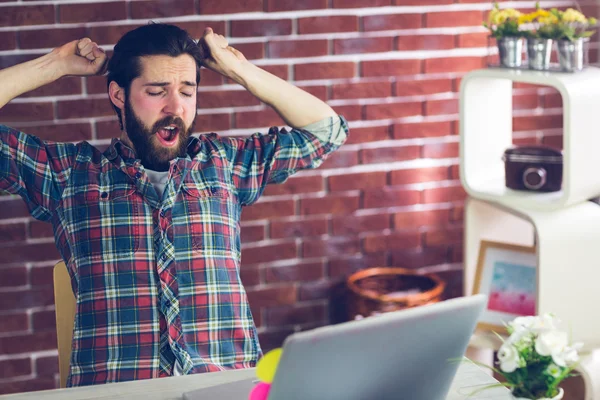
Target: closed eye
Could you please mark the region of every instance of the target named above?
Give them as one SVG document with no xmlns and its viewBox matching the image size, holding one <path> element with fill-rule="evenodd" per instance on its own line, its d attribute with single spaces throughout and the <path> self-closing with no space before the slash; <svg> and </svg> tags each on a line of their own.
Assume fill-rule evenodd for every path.
<svg viewBox="0 0 600 400">
<path fill-rule="evenodd" d="M 161 92 L 148 92 L 148 95 L 153 96 L 158 96 L 162 94 L 163 94 L 162 90 Z"/>
<path fill-rule="evenodd" d="M 193 95 L 192 93 L 188 93 L 182 92 L 181 94 L 186 97 L 192 97 Z"/>
</svg>

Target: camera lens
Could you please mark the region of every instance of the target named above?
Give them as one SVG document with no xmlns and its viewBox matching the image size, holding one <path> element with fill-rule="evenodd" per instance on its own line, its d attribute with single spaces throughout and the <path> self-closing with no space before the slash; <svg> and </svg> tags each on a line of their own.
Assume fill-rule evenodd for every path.
<svg viewBox="0 0 600 400">
<path fill-rule="evenodd" d="M 544 168 L 530 167 L 525 170 L 523 174 L 523 183 L 525 187 L 532 190 L 536 190 L 542 187 L 546 182 L 546 171 Z"/>
</svg>

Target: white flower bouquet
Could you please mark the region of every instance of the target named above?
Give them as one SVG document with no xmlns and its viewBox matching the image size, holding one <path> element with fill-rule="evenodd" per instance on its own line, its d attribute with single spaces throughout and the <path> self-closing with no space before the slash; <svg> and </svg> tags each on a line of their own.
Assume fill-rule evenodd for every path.
<svg viewBox="0 0 600 400">
<path fill-rule="evenodd" d="M 491 368 L 506 380 L 502 384 L 510 389 L 515 398 L 538 400 L 562 398 L 562 390 L 559 386 L 562 381 L 569 376 L 573 376 L 572 372 L 579 360 L 578 350 L 582 347 L 582 343 L 571 344 L 566 332 L 558 330 L 559 321 L 552 313 L 538 316 L 519 317 L 507 324 L 508 338 L 504 339 L 500 337 L 503 343 L 498 352 L 498 359 L 499 369 L 482 365 Z"/>
</svg>

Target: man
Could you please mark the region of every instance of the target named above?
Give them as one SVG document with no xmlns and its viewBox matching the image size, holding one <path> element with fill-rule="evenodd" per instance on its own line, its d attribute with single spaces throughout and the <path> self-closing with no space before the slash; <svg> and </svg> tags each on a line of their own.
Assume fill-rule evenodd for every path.
<svg viewBox="0 0 600 400">
<path fill-rule="evenodd" d="M 0 71 L 0 107 L 16 96 L 67 75 L 96 75 L 107 69 L 108 94 L 121 123 L 121 139 L 113 139 L 107 151 L 101 152 L 86 142 L 75 144 L 48 142 L 0 125 L 0 188 L 23 197 L 33 217 L 53 224 L 57 246 L 69 270 L 77 303 L 68 386 L 84 385 L 252 367 L 262 354 L 246 295 L 239 277 L 241 249 L 239 221 L 242 207 L 255 203 L 268 183 L 281 183 L 298 170 L 316 167 L 346 140 L 347 123 L 324 102 L 248 62 L 240 52 L 228 45 L 226 39 L 207 28 L 198 46 L 186 32 L 172 25 L 150 24 L 127 33 L 116 45 L 110 63 L 102 50 L 88 38 L 70 42 L 37 59 Z M 272 128 L 267 134 L 255 134 L 245 139 L 220 137 L 215 133 L 194 138 L 191 134 L 197 109 L 197 91 L 201 64 L 237 82 L 274 109 L 292 129 L 289 133 Z"/>
</svg>

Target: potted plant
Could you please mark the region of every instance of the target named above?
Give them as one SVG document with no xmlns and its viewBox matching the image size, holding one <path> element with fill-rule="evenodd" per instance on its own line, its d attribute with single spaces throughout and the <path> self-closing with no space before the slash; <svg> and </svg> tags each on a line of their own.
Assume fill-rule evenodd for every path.
<svg viewBox="0 0 600 400">
<path fill-rule="evenodd" d="M 506 340 L 500 337 L 503 343 L 498 352 L 499 368 L 494 368 L 481 363 L 477 364 L 491 369 L 505 379 L 501 384 L 509 388 L 515 400 L 561 400 L 565 391 L 559 386 L 566 377 L 573 376 L 572 372 L 579 360 L 578 350 L 582 347 L 582 343 L 570 344 L 567 333 L 558 329 L 558 320 L 553 314 L 546 314 L 542 316 L 517 317 L 506 326 L 509 336 Z"/>
<path fill-rule="evenodd" d="M 521 12 L 512 8 L 500 9 L 498 3 L 495 1 L 493 7 L 488 16 L 488 20 L 483 22 L 483 26 L 487 28 L 490 32 L 491 36 L 495 38 L 498 46 L 500 62 L 502 66 L 514 68 L 522 66 L 523 39 L 524 35 L 520 28 L 519 18 L 523 15 Z"/>
<path fill-rule="evenodd" d="M 558 37 L 558 17 L 556 12 L 542 9 L 537 1 L 535 11 L 521 16 L 519 23 L 525 26 L 529 26 L 531 28 L 524 31 L 526 39 L 527 46 L 528 64 L 530 69 L 539 70 L 548 70 L 550 65 L 550 61 L 553 43 L 553 40 Z"/>
<path fill-rule="evenodd" d="M 572 8 L 562 11 L 553 10 L 558 20 L 555 35 L 556 33 L 558 55 L 559 63 L 563 71 L 572 72 L 582 70 L 586 62 L 586 55 L 585 44 L 596 31 L 590 27 L 596 25 L 597 21 L 594 17 L 588 18 L 579 11 Z"/>
</svg>

